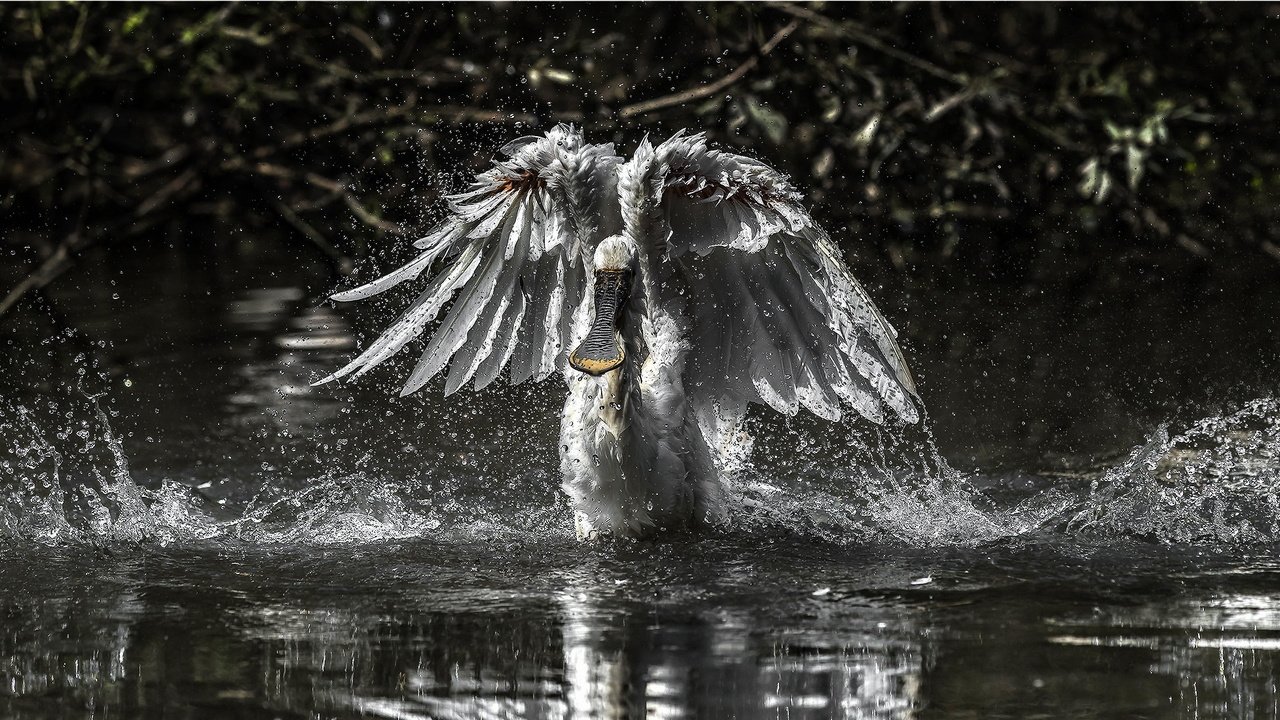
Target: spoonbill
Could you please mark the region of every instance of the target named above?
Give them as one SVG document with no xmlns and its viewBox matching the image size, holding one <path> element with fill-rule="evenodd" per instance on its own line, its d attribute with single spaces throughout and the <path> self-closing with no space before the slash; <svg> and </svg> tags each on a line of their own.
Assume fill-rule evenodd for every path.
<svg viewBox="0 0 1280 720">
<path fill-rule="evenodd" d="M 449 216 L 415 244 L 422 252 L 406 265 L 372 282 L 331 296 L 339 302 L 363 299 L 440 267 L 400 318 L 349 364 L 319 382 L 360 376 L 394 355 L 428 328 L 448 305 L 401 393 L 412 393 L 443 372 L 446 396 L 469 384 L 484 389 L 506 370 L 512 384 L 564 374 L 568 386 L 560 442 L 563 489 L 572 501 L 578 537 L 642 537 L 661 531 L 719 523 L 725 516 L 725 488 L 751 445 L 742 427 L 749 402 L 792 415 L 803 409 L 834 422 L 849 408 L 873 423 L 918 421 L 918 395 L 892 328 L 847 269 L 832 239 L 815 223 L 786 177 L 758 160 L 711 148 L 703 135 L 680 132 L 655 147 L 646 137 L 625 163 L 610 144 L 587 144 L 576 128 L 561 124 L 543 135 L 518 138 L 501 149 L 503 155 L 464 192 L 448 197 Z"/>
</svg>

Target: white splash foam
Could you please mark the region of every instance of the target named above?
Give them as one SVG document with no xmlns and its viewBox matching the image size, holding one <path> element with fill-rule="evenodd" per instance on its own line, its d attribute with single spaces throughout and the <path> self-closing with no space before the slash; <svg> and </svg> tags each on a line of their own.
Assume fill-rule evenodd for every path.
<svg viewBox="0 0 1280 720">
<path fill-rule="evenodd" d="M 999 507 L 974 487 L 973 478 L 950 468 L 929 437 L 913 439 L 880 430 L 873 441 L 850 444 L 846 452 L 819 456 L 820 465 L 800 480 L 771 478 L 759 471 L 746 471 L 731 488 L 731 533 L 788 532 L 841 543 L 892 542 L 921 547 L 972 546 L 1049 531 L 1072 538 L 1108 540 L 1120 536 L 1166 544 L 1196 543 L 1231 547 L 1280 541 L 1280 502 L 1274 489 L 1280 479 L 1280 400 L 1262 397 L 1224 415 L 1208 416 L 1173 437 L 1162 427 L 1122 461 L 1100 473 L 1086 492 L 1052 487 L 1013 507 Z M 166 544 L 209 541 L 272 545 L 373 543 L 419 537 L 486 538 L 507 535 L 560 538 L 569 531 L 566 507 L 513 492 L 514 487 L 438 488 L 426 499 L 412 487 L 356 473 L 318 477 L 301 489 L 272 495 L 269 485 L 230 521 L 217 521 L 195 489 L 168 479 L 152 490 L 134 482 L 123 448 L 104 412 L 93 403 L 90 422 L 73 433 L 97 455 L 87 478 L 65 478 L 67 460 L 57 448 L 67 435 L 48 436 L 23 407 L 0 407 L 0 430 L 8 445 L 0 470 L 10 481 L 0 496 L 0 539 L 39 545 L 99 545 Z"/>
</svg>

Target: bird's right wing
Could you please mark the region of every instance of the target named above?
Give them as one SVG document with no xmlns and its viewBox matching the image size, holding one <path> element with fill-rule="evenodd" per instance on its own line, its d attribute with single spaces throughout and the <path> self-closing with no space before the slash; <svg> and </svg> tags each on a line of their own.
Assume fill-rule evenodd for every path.
<svg viewBox="0 0 1280 720">
<path fill-rule="evenodd" d="M 909 424 L 919 417 L 914 383 L 896 342 L 896 333 L 846 267 L 835 244 L 813 220 L 785 176 L 754 159 L 709 148 L 702 135 L 678 134 L 655 148 L 646 140 L 619 173 L 620 206 L 628 233 L 647 246 L 684 305 L 689 349 L 685 388 L 701 408 L 713 403 L 734 413 L 752 401 L 791 415 L 803 408 L 827 419 L 839 419 L 844 404 L 878 424 L 894 416 Z"/>
<path fill-rule="evenodd" d="M 510 157 L 478 176 L 468 191 L 449 197 L 450 216 L 415 244 L 422 254 L 399 269 L 364 286 L 333 295 L 339 301 L 361 300 L 418 277 L 440 259 L 447 261 L 412 304 L 378 339 L 347 365 L 319 382 L 359 376 L 394 355 L 423 331 L 452 299 L 452 306 L 431 337 L 401 394 L 413 393 L 448 366 L 445 394 L 451 394 L 473 379 L 477 390 L 491 383 L 509 363 L 513 385 L 533 377 L 537 381 L 563 368 L 573 313 L 582 300 L 591 253 L 617 212 L 608 208 L 616 202 L 615 167 L 619 161 L 610 145 L 586 145 L 575 128 L 559 125 L 542 137 L 522 137 L 501 150 Z"/>
</svg>

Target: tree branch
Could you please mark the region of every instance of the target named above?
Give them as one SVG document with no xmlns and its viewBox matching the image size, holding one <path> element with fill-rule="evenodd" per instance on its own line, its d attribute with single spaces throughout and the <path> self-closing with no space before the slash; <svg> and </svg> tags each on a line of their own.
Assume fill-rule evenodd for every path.
<svg viewBox="0 0 1280 720">
<path fill-rule="evenodd" d="M 625 119 L 649 113 L 655 110 L 686 103 L 715 95 L 737 82 L 749 72 L 783 40 L 799 27 L 801 21 L 797 19 L 785 26 L 766 42 L 756 54 L 749 58 L 727 75 L 712 83 L 665 96 L 625 106 L 618 113 L 620 118 Z"/>
<path fill-rule="evenodd" d="M 352 259 L 340 251 L 312 226 L 296 214 L 292 209 L 282 202 L 277 202 L 272 205 L 280 216 L 324 253 L 338 271 L 343 275 L 349 274 L 354 266 Z"/>
<path fill-rule="evenodd" d="M 10 310 L 30 291 L 42 289 L 64 272 L 72 264 L 71 259 L 72 247 L 76 242 L 78 236 L 74 235 L 61 242 L 53 253 L 42 262 L 39 267 L 11 289 L 7 295 L 0 302 L 0 318 Z"/>
<path fill-rule="evenodd" d="M 855 23 L 849 21 L 837 22 L 807 7 L 786 2 L 774 2 L 773 6 L 797 18 L 803 19 L 839 35 L 849 38 L 938 78 L 957 85 L 964 85 L 969 81 L 966 76 L 950 72 L 928 61 L 889 45 Z"/>
</svg>

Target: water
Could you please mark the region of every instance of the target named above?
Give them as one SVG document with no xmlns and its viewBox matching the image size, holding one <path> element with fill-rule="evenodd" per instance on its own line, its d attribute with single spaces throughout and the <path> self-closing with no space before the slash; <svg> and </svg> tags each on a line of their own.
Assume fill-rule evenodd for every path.
<svg viewBox="0 0 1280 720">
<path fill-rule="evenodd" d="M 1265 718 L 1280 715 L 1280 505 L 1274 489 L 1280 477 L 1280 332 L 1265 310 L 1280 299 L 1274 270 L 1166 272 L 1158 283 L 1082 286 L 1079 274 L 1024 284 L 892 278 L 875 290 L 902 331 L 932 417 L 924 428 L 832 427 L 818 421 L 756 416 L 754 465 L 733 490 L 732 523 L 707 535 L 583 545 L 573 540 L 568 506 L 557 492 L 556 420 L 563 389 L 553 382 L 440 402 L 437 390 L 402 400 L 393 391 L 404 368 L 391 368 L 356 386 L 310 388 L 385 318 L 341 316 L 313 302 L 330 281 L 310 263 L 235 241 L 205 253 L 153 252 L 99 258 L 0 330 L 0 715 L 7 717 L 435 717 Z"/>
</svg>

